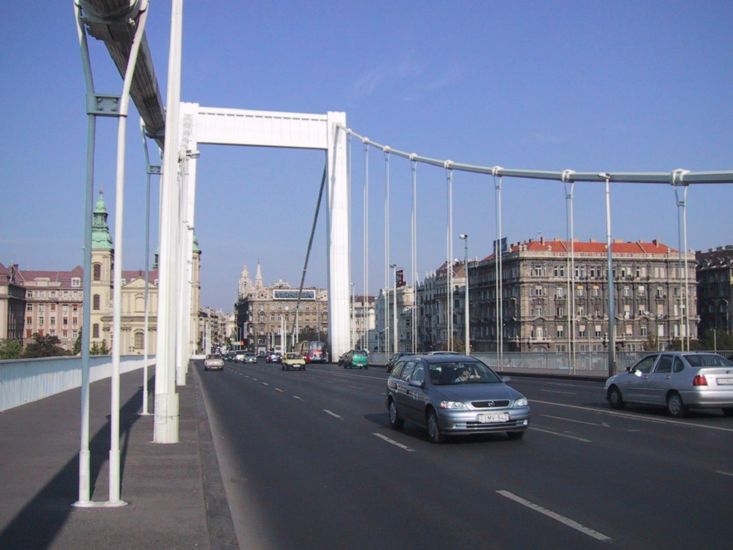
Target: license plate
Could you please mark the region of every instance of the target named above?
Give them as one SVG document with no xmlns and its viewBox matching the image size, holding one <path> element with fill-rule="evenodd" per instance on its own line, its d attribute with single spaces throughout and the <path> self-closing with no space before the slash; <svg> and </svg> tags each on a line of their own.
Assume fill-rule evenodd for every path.
<svg viewBox="0 0 733 550">
<path fill-rule="evenodd" d="M 718 378 L 717 382 L 719 386 L 720 385 L 733 385 L 733 378 Z"/>
<path fill-rule="evenodd" d="M 509 413 L 479 413 L 477 419 L 479 423 L 500 423 L 509 421 Z"/>
</svg>

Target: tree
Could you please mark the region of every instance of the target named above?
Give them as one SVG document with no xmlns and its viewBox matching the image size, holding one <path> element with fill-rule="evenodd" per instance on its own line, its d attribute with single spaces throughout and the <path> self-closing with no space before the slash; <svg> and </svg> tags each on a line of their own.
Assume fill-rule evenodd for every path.
<svg viewBox="0 0 733 550">
<path fill-rule="evenodd" d="M 43 357 L 64 356 L 69 355 L 69 352 L 60 346 L 60 341 L 57 336 L 45 335 L 42 336 L 37 333 L 33 335 L 34 341 L 27 345 L 21 356 L 25 358 L 36 358 Z"/>
<path fill-rule="evenodd" d="M 72 355 L 79 355 L 81 352 L 82 337 L 81 330 L 74 344 L 72 353 L 74 354 Z"/>
<path fill-rule="evenodd" d="M 106 341 L 102 340 L 100 344 L 96 342 L 93 343 L 90 349 L 90 355 L 109 355 L 110 351 L 107 346 Z"/>
<path fill-rule="evenodd" d="M 16 359 L 21 357 L 23 349 L 22 343 L 18 340 L 4 340 L 0 345 L 0 359 Z"/>
</svg>

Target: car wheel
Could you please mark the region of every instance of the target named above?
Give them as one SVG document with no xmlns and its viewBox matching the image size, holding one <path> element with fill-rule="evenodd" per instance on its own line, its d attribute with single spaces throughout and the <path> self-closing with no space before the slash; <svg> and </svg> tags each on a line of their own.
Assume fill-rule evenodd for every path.
<svg viewBox="0 0 733 550">
<path fill-rule="evenodd" d="M 390 399 L 388 408 L 390 428 L 397 430 L 402 428 L 404 424 L 404 421 L 399 415 L 396 405 L 393 400 Z"/>
<path fill-rule="evenodd" d="M 367 369 L 369 368 L 367 364 L 365 367 L 364 365 L 364 370 L 369 370 Z"/>
<path fill-rule="evenodd" d="M 615 386 L 612 386 L 609 390 L 607 396 L 609 403 L 610 407 L 614 409 L 623 409 L 625 405 L 624 401 L 619 389 Z"/>
<path fill-rule="evenodd" d="M 677 418 L 681 418 L 687 416 L 687 409 L 678 393 L 671 393 L 667 399 L 667 409 L 670 416 Z"/>
<path fill-rule="evenodd" d="M 443 434 L 441 433 L 436 413 L 431 409 L 427 412 L 427 421 L 428 437 L 431 442 L 437 444 L 443 442 Z"/>
</svg>

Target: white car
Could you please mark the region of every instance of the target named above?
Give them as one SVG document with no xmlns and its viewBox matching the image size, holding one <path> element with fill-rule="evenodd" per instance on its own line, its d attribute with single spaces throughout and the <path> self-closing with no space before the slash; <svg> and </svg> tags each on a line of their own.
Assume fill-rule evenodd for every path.
<svg viewBox="0 0 733 550">
<path fill-rule="evenodd" d="M 224 366 L 224 361 L 220 354 L 210 354 L 205 358 L 204 363 L 204 370 L 223 370 Z"/>
<path fill-rule="evenodd" d="M 610 377 L 605 384 L 606 398 L 613 409 L 621 409 L 628 403 L 665 407 L 671 416 L 681 417 L 686 415 L 688 408 L 720 408 L 726 416 L 733 416 L 733 363 L 718 354 L 698 352 L 661 352 L 647 355 L 624 372 Z"/>
</svg>

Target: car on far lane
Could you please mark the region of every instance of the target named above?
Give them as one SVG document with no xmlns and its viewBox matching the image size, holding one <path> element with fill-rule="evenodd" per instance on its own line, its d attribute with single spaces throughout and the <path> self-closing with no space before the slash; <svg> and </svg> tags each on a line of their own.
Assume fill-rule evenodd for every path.
<svg viewBox="0 0 733 550">
<path fill-rule="evenodd" d="M 611 408 L 621 409 L 628 403 L 664 407 L 672 417 L 686 417 L 689 408 L 720 408 L 726 416 L 733 416 L 733 362 L 716 353 L 702 352 L 662 352 L 647 355 L 625 371 L 609 378 L 605 384 L 606 397 Z"/>
<path fill-rule="evenodd" d="M 220 354 L 210 354 L 205 357 L 204 363 L 204 370 L 223 370 L 224 366 L 224 361 Z"/>
<path fill-rule="evenodd" d="M 254 353 L 250 352 L 246 352 L 244 358 L 244 363 L 251 364 L 256 364 L 257 362 L 257 357 Z"/>
<path fill-rule="evenodd" d="M 344 368 L 357 368 L 368 369 L 368 353 L 364 350 L 350 350 L 342 355 L 339 359 L 338 364 Z"/>
<path fill-rule="evenodd" d="M 266 363 L 281 363 L 282 357 L 280 353 L 278 352 L 270 352 L 266 357 Z"/>
<path fill-rule="evenodd" d="M 282 357 L 281 366 L 281 370 L 300 370 L 304 371 L 306 368 L 306 361 L 300 353 L 294 352 L 288 352 Z"/>
</svg>

